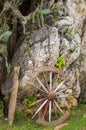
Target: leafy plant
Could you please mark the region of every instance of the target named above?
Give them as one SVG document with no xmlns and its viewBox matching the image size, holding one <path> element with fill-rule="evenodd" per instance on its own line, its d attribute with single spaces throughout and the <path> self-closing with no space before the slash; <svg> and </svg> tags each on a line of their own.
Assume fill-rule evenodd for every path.
<svg viewBox="0 0 86 130">
<path fill-rule="evenodd" d="M 80 61 L 84 61 L 84 56 L 81 54 L 80 53 L 79 59 Z"/>
<path fill-rule="evenodd" d="M 34 97 L 30 97 L 26 99 L 27 106 L 30 107 L 30 105 L 36 101 L 36 98 Z"/>
<path fill-rule="evenodd" d="M 12 69 L 13 68 L 9 65 L 5 65 L 7 66 L 7 75 L 9 75 L 11 73 Z"/>
<path fill-rule="evenodd" d="M 72 54 L 75 50 L 75 48 L 72 48 L 69 50 Z"/>
<path fill-rule="evenodd" d="M 4 109 L 4 105 L 3 101 L 0 101 L 0 109 Z"/>
<path fill-rule="evenodd" d="M 61 69 L 65 64 L 65 61 L 63 57 L 59 56 L 57 59 L 57 61 L 55 65 L 57 67 Z"/>
<path fill-rule="evenodd" d="M 4 32 L 4 33 L 0 35 L 0 41 L 7 42 L 9 37 L 11 36 L 12 32 L 11 31 L 8 31 Z"/>
<path fill-rule="evenodd" d="M 62 7 L 59 5 L 54 8 L 58 11 L 62 10 Z"/>
<path fill-rule="evenodd" d="M 25 52 L 29 52 L 30 48 L 29 44 L 28 46 L 27 44 L 25 47 Z"/>
<path fill-rule="evenodd" d="M 58 79 L 58 83 L 61 83 L 63 80 L 61 77 Z"/>
<path fill-rule="evenodd" d="M 22 110 L 18 110 L 20 111 L 17 111 L 15 115 L 16 115 L 17 118 L 21 118 L 23 115 L 23 114 Z"/>
<path fill-rule="evenodd" d="M 0 48 L 0 52 L 4 54 L 3 55 L 7 56 L 7 47 L 8 46 L 4 45 Z"/>
<path fill-rule="evenodd" d="M 12 0 L 12 4 L 13 3 L 19 6 L 23 3 L 24 0 Z"/>
<path fill-rule="evenodd" d="M 25 34 L 25 38 L 26 40 L 30 40 L 30 35 L 29 34 Z"/>
<path fill-rule="evenodd" d="M 56 20 L 60 20 L 61 17 L 58 12 L 55 12 L 53 15 Z"/>
<path fill-rule="evenodd" d="M 72 38 L 73 37 L 73 33 L 72 29 L 68 28 L 66 35 L 68 38 Z"/>
<path fill-rule="evenodd" d="M 45 14 L 46 15 L 51 13 L 50 9 L 44 9 L 43 11 L 42 9 L 42 14 Z"/>
<path fill-rule="evenodd" d="M 60 10 L 61 12 L 62 8 L 60 5 L 58 5 L 54 8 L 54 12 L 53 15 L 56 20 L 60 20 L 61 18 L 61 16 L 59 12 Z"/>
</svg>

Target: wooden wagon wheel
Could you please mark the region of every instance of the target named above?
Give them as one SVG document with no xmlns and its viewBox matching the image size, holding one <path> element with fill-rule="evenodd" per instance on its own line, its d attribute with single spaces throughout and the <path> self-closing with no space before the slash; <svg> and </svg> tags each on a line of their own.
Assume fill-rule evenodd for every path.
<svg viewBox="0 0 86 130">
<path fill-rule="evenodd" d="M 51 125 L 58 125 L 62 123 L 66 120 L 69 115 L 69 112 L 68 111 L 64 112 L 61 108 L 58 103 L 58 98 L 61 98 L 60 95 L 60 93 L 65 91 L 69 88 L 63 89 L 62 90 L 62 86 L 65 82 L 65 80 L 64 80 L 60 83 L 56 82 L 58 81 L 58 76 L 62 76 L 63 78 L 64 74 L 63 71 L 55 67 L 49 66 L 44 66 L 40 68 L 38 68 L 35 72 L 34 71 L 31 75 L 33 79 L 37 80 L 37 81 L 39 85 L 40 86 L 34 86 L 36 87 L 40 90 L 41 94 L 40 95 L 40 99 L 38 100 L 34 103 L 31 105 L 39 104 L 40 102 L 40 105 L 36 112 L 35 113 L 32 118 L 33 118 L 38 114 L 39 117 L 37 121 L 38 124 L 41 124 L 46 126 Z M 54 110 L 56 116 L 57 114 L 57 109 L 62 113 L 61 117 L 53 121 L 52 118 L 52 109 Z M 45 121 L 46 115 L 49 115 L 48 122 L 46 119 Z M 41 78 L 38 77 L 41 76 Z M 65 98 L 67 96 L 66 94 Z M 62 97 L 62 99 L 63 98 L 65 97 Z"/>
</svg>

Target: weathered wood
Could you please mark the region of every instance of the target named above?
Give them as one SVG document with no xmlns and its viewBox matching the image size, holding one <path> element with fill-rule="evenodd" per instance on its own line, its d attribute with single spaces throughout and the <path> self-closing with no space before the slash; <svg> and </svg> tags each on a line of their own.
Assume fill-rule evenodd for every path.
<svg viewBox="0 0 86 130">
<path fill-rule="evenodd" d="M 17 95 L 18 91 L 19 79 L 18 81 L 20 67 L 14 67 L 13 72 L 14 72 L 13 79 L 13 88 L 12 86 L 13 89 L 11 93 L 10 100 L 8 113 L 8 117 L 9 125 L 12 126 L 14 118 L 14 114 L 16 105 Z"/>
<path fill-rule="evenodd" d="M 47 121 L 43 118 L 38 118 L 37 122 L 36 120 L 37 124 L 40 124 L 46 126 L 55 125 L 53 126 L 57 125 L 61 125 L 68 117 L 69 115 L 69 113 L 70 112 L 66 111 L 63 116 L 56 120 L 48 122 L 49 121 Z"/>
</svg>

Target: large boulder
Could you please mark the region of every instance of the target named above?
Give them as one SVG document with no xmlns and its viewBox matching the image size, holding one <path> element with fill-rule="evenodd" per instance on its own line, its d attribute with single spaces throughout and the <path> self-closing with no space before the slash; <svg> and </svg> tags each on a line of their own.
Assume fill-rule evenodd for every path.
<svg viewBox="0 0 86 130">
<path fill-rule="evenodd" d="M 85 43 L 86 40 L 83 40 L 84 42 L 82 42 L 83 33 L 83 28 L 85 20 L 86 10 L 85 1 L 69 0 L 65 1 L 67 2 L 58 2 L 55 4 L 59 6 L 63 6 L 63 7 L 65 11 L 63 14 L 63 11 L 60 19 L 55 21 L 53 27 L 47 26 L 41 28 L 31 33 L 30 40 L 24 40 L 14 55 L 11 64 L 13 66 L 20 66 L 21 68 L 19 80 L 20 81 L 19 88 L 19 97 L 22 98 L 27 95 L 28 96 L 33 96 L 37 90 L 33 86 L 29 84 L 29 80 L 31 83 L 31 73 L 39 67 L 41 67 L 45 65 L 50 65 L 55 66 L 56 60 L 57 62 L 57 57 L 62 56 L 67 64 L 61 69 L 64 71 L 66 79 L 68 78 L 69 79 L 67 83 L 63 85 L 63 89 L 65 87 L 72 87 L 66 91 L 61 93 L 64 97 L 65 93 L 71 95 L 67 98 L 63 98 L 59 100 L 59 102 L 60 106 L 65 107 L 69 107 L 76 106 L 77 104 L 77 98 L 79 97 L 80 93 L 80 84 L 79 79 L 80 75 L 80 70 L 84 69 L 83 72 L 85 69 L 86 65 L 85 59 L 84 61 L 81 65 L 82 65 L 80 69 L 80 58 L 81 53 L 83 53 L 83 49 L 86 50 L 85 47 Z M 8 87 L 7 83 L 5 83 L 5 87 L 4 89 Z M 83 39 L 86 39 L 86 35 L 85 34 Z M 84 50 L 84 56 L 86 56 Z M 35 85 L 34 81 L 32 81 L 34 85 Z M 58 14 L 61 14 L 61 10 L 60 13 Z M 8 79 L 10 78 L 9 76 Z"/>
</svg>

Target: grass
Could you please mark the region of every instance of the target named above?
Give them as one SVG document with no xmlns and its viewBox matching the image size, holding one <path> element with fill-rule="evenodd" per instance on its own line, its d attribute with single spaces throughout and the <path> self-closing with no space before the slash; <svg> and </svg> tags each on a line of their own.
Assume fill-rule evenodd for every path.
<svg viewBox="0 0 86 130">
<path fill-rule="evenodd" d="M 65 128 L 60 129 L 63 130 L 86 130 L 86 103 L 85 105 L 81 105 L 77 107 L 77 109 L 71 111 L 71 113 L 67 122 L 69 125 L 64 127 Z"/>
<path fill-rule="evenodd" d="M 1 117 L 0 122 L 0 130 L 54 130 L 54 127 L 52 126 L 46 127 L 39 125 L 35 123 L 35 119 L 33 120 L 32 121 L 31 116 L 28 116 L 24 115 L 23 117 L 19 118 L 15 117 L 14 123 L 13 127 L 9 127 L 7 123 L 4 118 L 2 119 Z M 86 130 L 86 105 L 81 105 L 79 106 L 75 109 L 70 111 L 70 115 L 67 121 L 66 122 L 70 125 L 63 127 L 65 128 L 60 129 L 63 130 Z"/>
</svg>

